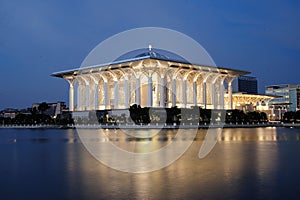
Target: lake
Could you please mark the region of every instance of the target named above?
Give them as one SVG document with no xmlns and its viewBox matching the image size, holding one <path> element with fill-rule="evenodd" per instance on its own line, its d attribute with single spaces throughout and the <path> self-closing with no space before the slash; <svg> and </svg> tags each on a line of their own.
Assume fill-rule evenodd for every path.
<svg viewBox="0 0 300 200">
<path fill-rule="evenodd" d="M 167 167 L 153 172 L 136 174 L 121 172 L 110 168 L 99 162 L 86 150 L 75 129 L 0 129 L 0 199 L 300 199 L 300 129 L 292 128 L 225 128 L 219 137 L 217 143 L 211 152 L 203 159 L 198 158 L 199 149 L 207 130 L 200 129 L 192 144 L 182 157 Z M 140 152 L 146 152 L 145 147 L 159 148 L 169 143 L 177 130 L 164 130 L 151 140 L 131 140 L 119 130 L 106 130 L 114 144 L 123 147 L 135 142 Z M 99 141 L 100 144 L 109 141 Z"/>
</svg>

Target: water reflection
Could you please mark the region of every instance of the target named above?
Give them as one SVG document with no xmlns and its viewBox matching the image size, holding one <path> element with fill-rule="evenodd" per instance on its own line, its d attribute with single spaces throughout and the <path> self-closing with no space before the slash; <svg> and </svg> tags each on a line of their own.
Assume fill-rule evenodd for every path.
<svg viewBox="0 0 300 200">
<path fill-rule="evenodd" d="M 243 141 L 279 141 L 296 140 L 300 141 L 300 135 L 298 134 L 289 134 L 289 133 L 291 129 L 283 128 L 268 127 L 264 128 L 254 128 L 256 129 L 251 128 L 247 129 L 243 128 L 229 129 L 223 129 L 223 133 L 219 136 L 218 140 L 221 142 Z M 295 130 L 295 132 L 300 132 L 300 129 L 299 131 Z M 280 132 L 280 134 L 277 133 Z"/>
<path fill-rule="evenodd" d="M 298 188 L 300 184 L 300 162 L 298 158 L 300 153 L 300 129 L 268 128 L 253 128 L 249 129 L 224 129 L 215 147 L 209 155 L 203 159 L 198 159 L 198 153 L 207 130 L 199 130 L 195 140 L 185 154 L 170 166 L 150 173 L 138 174 L 123 173 L 112 169 L 100 163 L 92 157 L 79 140 L 75 130 L 49 130 L 45 131 L 17 130 L 0 130 L 0 171 L 1 175 L 0 184 L 1 199 L 220 199 L 281 199 L 285 197 L 291 199 L 299 199 Z M 126 147 L 134 142 L 138 145 L 131 151 L 140 152 L 152 151 L 174 140 L 174 132 L 170 130 L 165 130 L 151 139 L 129 140 L 130 136 L 124 135 L 118 130 L 107 130 L 106 132 L 110 137 L 106 140 L 96 134 L 92 140 L 99 145 L 108 142 L 113 142 L 120 147 Z M 186 134 L 185 140 L 194 140 Z M 114 156 L 112 151 L 110 156 Z"/>
<path fill-rule="evenodd" d="M 224 198 L 241 198 L 250 199 L 256 197 L 269 197 L 276 198 L 276 194 L 266 190 L 266 185 L 272 185 L 277 174 L 280 173 L 278 167 L 278 141 L 294 140 L 298 140 L 299 136 L 283 132 L 277 133 L 278 129 L 265 128 L 263 129 L 224 129 L 218 144 L 208 157 L 202 160 L 197 159 L 197 154 L 204 138 L 206 130 L 200 130 L 195 141 L 186 154 L 172 165 L 164 169 L 150 173 L 140 174 L 132 174 L 124 173 L 113 170 L 98 163 L 94 160 L 84 151 L 79 151 L 79 157 L 82 169 L 75 172 L 81 179 L 85 185 L 81 185 L 84 191 L 88 191 L 87 197 L 91 197 L 99 193 L 96 191 L 102 191 L 105 197 L 115 199 L 120 197 L 141 199 L 148 198 L 154 199 L 161 198 L 167 198 L 171 199 L 176 198 L 218 198 L 220 193 L 224 194 Z M 172 131 L 169 130 L 161 134 L 168 139 L 136 140 L 140 145 L 141 151 L 150 151 L 146 147 L 151 143 L 161 143 L 174 139 Z M 121 147 L 123 143 L 129 143 L 133 141 L 120 138 L 117 141 Z M 86 169 L 95 176 L 92 180 Z M 279 189 L 281 183 L 276 183 L 275 188 Z M 70 177 L 74 177 L 74 173 L 70 173 Z M 74 183 L 73 179 L 70 183 Z"/>
</svg>

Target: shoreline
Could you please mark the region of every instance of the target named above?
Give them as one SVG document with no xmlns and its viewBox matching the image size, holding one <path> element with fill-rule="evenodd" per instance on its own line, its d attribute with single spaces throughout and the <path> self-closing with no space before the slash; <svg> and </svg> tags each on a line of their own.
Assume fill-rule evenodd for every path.
<svg viewBox="0 0 300 200">
<path fill-rule="evenodd" d="M 0 125 L 0 129 L 76 129 L 74 128 L 81 129 L 97 129 L 101 128 L 106 129 L 180 129 L 193 129 L 197 128 L 197 129 L 220 128 L 250 128 L 271 127 L 275 127 L 296 128 L 300 128 L 300 123 L 274 123 L 266 122 L 268 123 L 237 124 L 239 123 L 221 124 L 185 124 L 179 125 L 157 124 L 159 123 L 153 124 L 144 125 L 128 124 L 117 124 L 119 125 L 111 124 L 99 124 L 77 125 L 23 125 Z"/>
</svg>

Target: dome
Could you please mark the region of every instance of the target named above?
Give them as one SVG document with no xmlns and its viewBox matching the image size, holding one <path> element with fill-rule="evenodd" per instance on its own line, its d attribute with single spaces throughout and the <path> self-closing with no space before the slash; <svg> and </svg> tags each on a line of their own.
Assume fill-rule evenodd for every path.
<svg viewBox="0 0 300 200">
<path fill-rule="evenodd" d="M 137 58 L 146 56 L 150 56 L 151 58 L 164 59 L 170 59 L 166 56 L 151 50 L 150 51 L 139 54 L 136 56 L 134 57 Z"/>
</svg>

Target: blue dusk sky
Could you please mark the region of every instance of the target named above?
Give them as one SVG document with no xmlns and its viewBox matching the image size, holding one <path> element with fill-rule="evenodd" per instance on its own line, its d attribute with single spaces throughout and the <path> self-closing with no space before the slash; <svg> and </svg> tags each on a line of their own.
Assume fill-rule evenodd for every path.
<svg viewBox="0 0 300 200">
<path fill-rule="evenodd" d="M 218 66 L 249 71 L 259 79 L 259 92 L 264 94 L 264 86 L 274 84 L 290 83 L 299 84 L 300 64 L 300 1 L 294 0 L 277 1 L 277 0 L 262 1 L 204 0 L 163 1 L 159 0 L 143 1 L 117 1 L 113 0 L 101 1 L 76 0 L 72 1 L 60 0 L 43 1 L 23 0 L 0 0 L 0 109 L 11 107 L 16 108 L 30 107 L 32 103 L 45 101 L 49 102 L 68 101 L 68 83 L 62 79 L 51 77 L 50 74 L 54 72 L 79 67 L 85 57 L 100 42 L 113 35 L 126 30 L 141 27 L 162 27 L 172 29 L 183 33 L 191 37 L 201 44 L 212 57 Z"/>
</svg>

